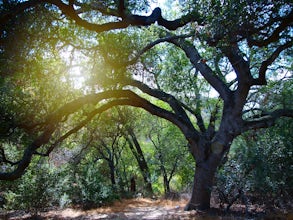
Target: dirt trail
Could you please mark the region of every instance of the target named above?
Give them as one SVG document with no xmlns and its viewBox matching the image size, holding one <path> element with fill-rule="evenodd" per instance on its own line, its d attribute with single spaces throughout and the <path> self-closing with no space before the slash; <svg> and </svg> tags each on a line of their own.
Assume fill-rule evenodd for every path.
<svg viewBox="0 0 293 220">
<path fill-rule="evenodd" d="M 188 201 L 184 200 L 177 201 L 163 200 L 154 200 L 142 198 L 125 200 L 116 202 L 110 206 L 85 211 L 83 210 L 70 208 L 62 210 L 53 210 L 45 212 L 41 212 L 38 217 L 32 217 L 28 214 L 21 212 L 16 212 L 0 213 L 0 219 L 7 220 L 5 219 L 14 220 L 26 220 L 30 219 L 39 220 L 45 219 L 60 220 L 85 220 L 108 219 L 124 220 L 128 219 L 133 220 L 152 220 L 156 219 L 161 220 L 165 220 L 169 219 L 176 220 L 187 220 L 191 219 L 200 220 L 219 219 L 223 220 L 248 219 L 278 219 L 280 220 L 293 219 L 293 214 L 274 215 L 269 217 L 263 213 L 258 214 L 251 216 L 246 216 L 243 211 L 239 210 L 235 212 L 225 213 L 217 209 L 212 210 L 208 213 L 193 211 L 185 212 L 184 207 Z"/>
<path fill-rule="evenodd" d="M 184 212 L 184 206 L 187 201 L 154 200 L 142 198 L 126 200 L 116 202 L 108 207 L 103 207 L 86 211 L 78 209 L 74 209 L 70 208 L 62 210 L 54 210 L 45 212 L 41 212 L 39 216 L 33 218 L 36 219 L 70 220 L 68 219 L 79 220 L 84 220 L 107 219 L 122 219 L 120 220 L 129 219 L 150 219 L 148 220 L 157 219 L 190 219 L 190 214 L 194 213 L 196 212 Z M 32 219 L 29 214 L 27 214 L 20 212 L 12 212 L 4 214 L 0 215 L 0 219 L 21 220 L 28 219 Z"/>
</svg>

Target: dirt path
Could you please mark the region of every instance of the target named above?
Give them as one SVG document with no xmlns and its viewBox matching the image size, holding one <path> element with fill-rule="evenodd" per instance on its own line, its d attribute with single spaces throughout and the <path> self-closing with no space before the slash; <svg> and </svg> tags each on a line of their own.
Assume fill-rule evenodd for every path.
<svg viewBox="0 0 293 220">
<path fill-rule="evenodd" d="M 21 212 L 14 212 L 0 213 L 0 219 L 7 220 L 5 219 L 14 220 L 26 220 L 30 219 L 39 220 L 43 219 L 62 220 L 85 220 L 108 219 L 124 220 L 128 219 L 133 220 L 152 220 L 156 219 L 161 220 L 165 220 L 169 219 L 176 220 L 187 220 L 191 219 L 200 220 L 219 219 L 223 220 L 248 219 L 266 219 L 270 220 L 277 219 L 282 220 L 293 219 L 293 214 L 286 214 L 270 216 L 271 217 L 266 216 L 262 213 L 251 216 L 246 216 L 244 212 L 239 210 L 235 212 L 225 213 L 217 209 L 215 209 L 207 213 L 193 211 L 185 212 L 184 207 L 187 202 L 186 200 L 175 201 L 165 200 L 155 200 L 140 198 L 138 199 L 133 199 L 116 202 L 110 206 L 106 207 L 103 207 L 86 211 L 78 209 L 74 209 L 70 208 L 62 210 L 53 210 L 45 212 L 41 212 L 38 217 L 31 217 L 31 215 Z"/>
<path fill-rule="evenodd" d="M 75 209 L 70 208 L 62 210 L 54 210 L 46 212 L 41 212 L 39 217 L 34 217 L 34 219 L 44 219 L 63 220 L 67 220 L 71 219 L 76 220 L 84 220 L 107 219 L 122 219 L 120 220 L 129 219 L 150 219 L 148 220 L 157 219 L 190 219 L 191 215 L 197 212 L 184 212 L 184 206 L 187 202 L 185 201 L 153 200 L 141 198 L 137 199 L 125 200 L 118 202 L 116 202 L 112 205 L 108 207 L 104 207 L 86 211 Z M 1 214 L 0 219 L 5 218 L 3 219 L 17 220 L 32 219 L 29 214 L 21 212 L 10 212 Z"/>
<path fill-rule="evenodd" d="M 172 208 L 168 208 L 161 206 L 142 207 L 144 206 L 141 207 L 131 207 L 127 209 L 123 210 L 123 212 L 116 212 L 104 213 L 96 212 L 95 210 L 84 213 L 77 213 L 76 211 L 72 212 L 69 210 L 64 210 L 61 214 L 61 219 L 89 219 L 87 220 L 94 219 L 129 219 L 164 219 L 179 219 L 179 215 L 181 220 L 182 219 L 190 219 L 190 216 L 187 216 L 187 213 L 184 213 L 182 208 L 176 208 L 178 207 Z M 183 218 L 184 215 L 186 215 L 186 218 Z"/>
</svg>

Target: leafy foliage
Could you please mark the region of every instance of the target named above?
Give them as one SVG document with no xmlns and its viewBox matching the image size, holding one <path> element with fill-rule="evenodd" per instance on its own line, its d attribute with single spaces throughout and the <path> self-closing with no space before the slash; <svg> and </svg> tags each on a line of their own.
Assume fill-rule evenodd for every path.
<svg viewBox="0 0 293 220">
<path fill-rule="evenodd" d="M 220 197 L 223 203 L 231 201 L 239 194 L 239 190 L 243 191 L 251 203 L 258 203 L 275 204 L 283 209 L 284 203 L 288 205 L 292 199 L 292 178 L 293 174 L 292 165 L 292 142 L 293 120 L 280 120 L 274 127 L 264 130 L 248 132 L 241 137 L 237 139 L 231 151 L 229 159 L 217 176 L 217 186 L 220 193 Z"/>
<path fill-rule="evenodd" d="M 67 169 L 57 169 L 51 166 L 45 161 L 34 161 L 31 167 L 22 178 L 14 182 L 1 182 L 1 190 L 5 190 L 4 196 L 6 201 L 5 204 L 5 209 L 16 209 L 27 210 L 36 213 L 46 207 L 50 207 L 53 205 L 59 205 L 63 207 L 71 202 L 67 195 L 71 187 L 70 188 L 71 183 L 67 173 Z"/>
<path fill-rule="evenodd" d="M 82 204 L 83 208 L 87 209 L 107 203 L 108 203 L 118 198 L 114 190 L 111 186 L 106 184 L 105 177 L 101 173 L 101 171 L 97 168 L 96 164 L 92 162 L 84 165 L 80 166 L 78 173 L 75 173 L 75 178 L 76 182 L 74 184 L 75 187 L 73 191 L 74 192 L 73 197 L 78 198 L 76 202 L 79 204 Z"/>
</svg>

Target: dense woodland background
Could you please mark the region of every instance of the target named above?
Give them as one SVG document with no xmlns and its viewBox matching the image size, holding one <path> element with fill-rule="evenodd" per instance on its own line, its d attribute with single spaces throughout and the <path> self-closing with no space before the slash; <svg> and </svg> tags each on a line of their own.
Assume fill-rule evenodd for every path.
<svg viewBox="0 0 293 220">
<path fill-rule="evenodd" d="M 194 128 L 196 137 L 207 137 L 209 145 L 204 150 L 206 157 L 215 154 L 214 147 L 219 147 L 221 156 L 214 177 L 211 197 L 224 209 L 230 209 L 231 205 L 239 203 L 249 206 L 254 204 L 283 209 L 292 210 L 293 180 L 293 112 L 292 2 L 288 1 L 166 1 L 160 5 L 163 17 L 153 18 L 158 11 L 154 1 L 42 1 L 21 1 L 7 0 L 0 3 L 1 14 L 0 59 L 0 166 L 1 173 L 0 192 L 0 204 L 2 210 L 27 210 L 34 212 L 53 206 L 59 207 L 78 206 L 86 209 L 105 205 L 119 199 L 141 196 L 157 198 L 161 196 L 172 199 L 178 199 L 182 193 L 191 195 L 194 182 L 194 172 L 198 169 L 197 156 L 190 147 L 193 139 L 182 131 L 185 125 Z M 221 133 L 224 124 L 225 113 L 228 97 L 241 93 L 241 86 L 247 90 L 239 110 L 239 123 L 244 126 L 239 130 L 233 125 L 232 142 L 213 145 Z M 117 93 L 128 89 L 147 102 L 142 101 L 131 94 Z M 97 103 L 90 101 L 98 93 L 105 94 Z M 162 21 L 173 21 L 178 24 L 175 29 Z M 174 120 L 164 115 L 165 111 L 175 115 Z M 176 119 L 184 121 L 184 126 L 176 124 Z M 194 48 L 198 55 L 188 54 Z M 246 70 L 241 72 L 245 66 L 249 68 L 249 76 Z M 31 151 L 31 159 L 25 159 Z M 22 167 L 28 160 L 29 166 Z"/>
</svg>

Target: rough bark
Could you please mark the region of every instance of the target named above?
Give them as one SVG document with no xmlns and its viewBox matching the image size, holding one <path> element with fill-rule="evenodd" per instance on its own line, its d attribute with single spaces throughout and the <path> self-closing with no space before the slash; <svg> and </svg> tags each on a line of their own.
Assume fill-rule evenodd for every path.
<svg viewBox="0 0 293 220">
<path fill-rule="evenodd" d="M 214 183 L 214 179 L 217 169 L 220 164 L 225 151 L 225 149 L 221 146 L 220 146 L 218 142 L 214 142 L 211 144 L 205 141 L 201 141 L 194 147 L 205 149 L 205 153 L 201 155 L 204 157 L 197 158 L 196 166 L 194 176 L 194 180 L 191 198 L 187 205 L 186 204 L 185 210 L 192 210 L 196 209 L 201 210 L 205 210 L 210 208 L 210 204 L 211 194 Z"/>
<path fill-rule="evenodd" d="M 213 185 L 213 181 L 215 174 L 215 170 L 211 169 L 210 167 L 204 168 L 200 166 L 197 166 L 196 169 L 194 176 L 194 182 L 190 201 L 188 203 L 185 208 L 185 210 L 195 210 L 193 209 L 205 210 L 210 208 L 210 205 L 211 193 Z"/>
</svg>

